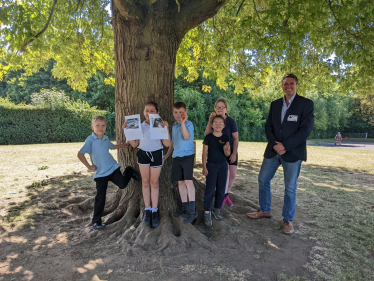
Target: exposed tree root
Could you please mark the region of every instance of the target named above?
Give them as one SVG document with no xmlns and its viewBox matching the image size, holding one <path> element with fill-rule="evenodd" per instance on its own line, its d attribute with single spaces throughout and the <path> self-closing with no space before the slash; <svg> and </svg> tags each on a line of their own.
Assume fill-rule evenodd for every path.
<svg viewBox="0 0 374 281">
<path fill-rule="evenodd" d="M 87 199 L 87 197 L 85 196 L 78 196 L 71 198 L 63 201 L 59 203 L 59 206 L 63 208 L 71 204 L 76 204 L 81 202 Z"/>
<path fill-rule="evenodd" d="M 208 229 L 204 227 L 203 205 L 203 201 L 205 189 L 205 185 L 198 181 L 194 180 L 196 191 L 196 208 L 199 214 L 198 218 L 191 224 L 182 224 L 182 217 L 176 218 L 171 215 L 172 210 L 181 204 L 177 186 L 170 183 L 164 185 L 163 189 L 160 189 L 160 202 L 159 206 L 160 218 L 160 222 L 159 226 L 153 229 L 146 225 L 142 222 L 144 206 L 141 190 L 138 185 L 132 186 L 127 190 L 118 190 L 115 195 L 108 198 L 104 212 L 103 222 L 107 224 L 106 231 L 93 231 L 91 227 L 86 228 L 86 237 L 91 238 L 101 238 L 108 237 L 123 245 L 125 252 L 129 250 L 129 246 L 134 249 L 134 247 L 149 252 L 170 254 L 184 252 L 190 248 L 194 247 L 203 248 L 213 252 L 217 250 L 214 241 L 216 241 L 228 238 L 232 241 L 239 244 L 240 236 L 237 232 L 237 225 L 244 223 L 244 220 L 235 217 L 235 214 L 243 214 L 259 208 L 259 206 L 250 200 L 241 197 L 234 194 L 230 195 L 235 207 L 228 209 L 225 207 L 222 211 L 224 213 L 230 210 L 230 214 L 222 221 L 214 220 L 213 227 Z M 65 201 L 60 205 L 65 206 L 68 211 L 74 215 L 81 216 L 68 222 L 73 224 L 86 223 L 90 219 L 86 212 L 93 209 L 94 197 L 76 197 Z"/>
<path fill-rule="evenodd" d="M 88 198 L 82 202 L 75 204 L 71 204 L 66 207 L 67 210 L 74 214 L 79 215 L 83 215 L 83 213 L 87 210 L 92 208 L 95 199 L 93 198 L 95 197 L 92 197 Z"/>
</svg>

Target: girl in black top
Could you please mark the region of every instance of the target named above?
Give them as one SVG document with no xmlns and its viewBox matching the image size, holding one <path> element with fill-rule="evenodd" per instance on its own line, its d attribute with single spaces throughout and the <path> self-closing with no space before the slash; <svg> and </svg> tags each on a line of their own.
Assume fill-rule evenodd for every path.
<svg viewBox="0 0 374 281">
<path fill-rule="evenodd" d="M 215 111 L 210 115 L 208 123 L 205 132 L 205 136 L 212 132 L 211 121 L 214 116 L 219 115 L 223 116 L 225 120 L 225 126 L 223 130 L 222 129 L 223 134 L 227 134 L 229 138 L 231 149 L 231 153 L 229 157 L 227 157 L 228 165 L 228 173 L 225 193 L 225 197 L 223 201 L 223 206 L 226 202 L 230 208 L 233 204 L 229 196 L 232 187 L 234 183 L 237 171 L 238 155 L 238 146 L 239 142 L 238 129 L 237 125 L 234 119 L 228 116 L 227 112 L 229 111 L 227 100 L 224 98 L 219 98 L 215 103 Z"/>
<path fill-rule="evenodd" d="M 209 134 L 204 138 L 202 159 L 203 165 L 203 173 L 206 177 L 206 188 L 204 197 L 205 225 L 208 227 L 212 226 L 211 214 L 210 209 L 215 195 L 215 203 L 212 212 L 217 220 L 223 220 L 220 211 L 225 195 L 225 191 L 228 167 L 227 157 L 231 154 L 229 139 L 227 135 L 223 134 L 222 130 L 225 126 L 225 120 L 223 116 L 219 115 L 213 117 L 211 125 L 213 129 L 213 132 Z"/>
</svg>

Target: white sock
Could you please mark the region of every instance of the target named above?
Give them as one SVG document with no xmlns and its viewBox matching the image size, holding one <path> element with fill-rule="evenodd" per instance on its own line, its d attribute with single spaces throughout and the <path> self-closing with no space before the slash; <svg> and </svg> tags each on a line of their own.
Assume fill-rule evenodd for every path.
<svg viewBox="0 0 374 281">
<path fill-rule="evenodd" d="M 153 213 L 158 211 L 158 208 L 153 209 L 155 208 L 151 208 L 152 212 Z"/>
<path fill-rule="evenodd" d="M 144 209 L 147 210 L 151 211 L 152 209 L 152 207 L 149 207 Z"/>
</svg>

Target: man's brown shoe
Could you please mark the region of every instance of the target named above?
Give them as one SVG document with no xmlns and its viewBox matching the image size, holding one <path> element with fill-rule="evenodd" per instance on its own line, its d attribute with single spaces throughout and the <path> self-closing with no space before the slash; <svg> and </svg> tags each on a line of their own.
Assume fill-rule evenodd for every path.
<svg viewBox="0 0 374 281">
<path fill-rule="evenodd" d="M 284 224 L 283 233 L 289 235 L 294 233 L 293 223 L 290 221 L 284 221 Z"/>
<path fill-rule="evenodd" d="M 265 213 L 259 210 L 260 211 L 258 211 L 254 213 L 249 213 L 246 215 L 250 218 L 254 219 L 267 218 L 271 218 L 271 212 L 267 213 Z"/>
</svg>

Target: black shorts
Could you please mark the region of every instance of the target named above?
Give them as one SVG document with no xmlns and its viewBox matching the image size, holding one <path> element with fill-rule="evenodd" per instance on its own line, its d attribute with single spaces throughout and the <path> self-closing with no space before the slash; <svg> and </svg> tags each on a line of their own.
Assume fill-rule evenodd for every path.
<svg viewBox="0 0 374 281">
<path fill-rule="evenodd" d="M 177 181 L 192 180 L 193 178 L 193 172 L 194 160 L 195 154 L 187 156 L 181 157 L 177 157 L 173 158 L 173 160 L 171 172 L 171 180 L 173 181 Z"/>
<path fill-rule="evenodd" d="M 230 157 L 232 153 L 232 150 L 231 153 L 229 157 L 227 157 L 228 164 L 231 165 L 237 166 L 238 164 L 238 152 L 236 155 L 236 161 L 234 163 L 230 163 Z"/>
<path fill-rule="evenodd" d="M 148 151 L 144 151 L 140 149 L 138 149 L 137 156 L 137 163 L 140 165 L 150 165 L 150 167 L 159 167 L 163 166 L 164 162 L 163 157 L 163 149 L 162 149 L 155 151 L 150 152 Z"/>
</svg>

